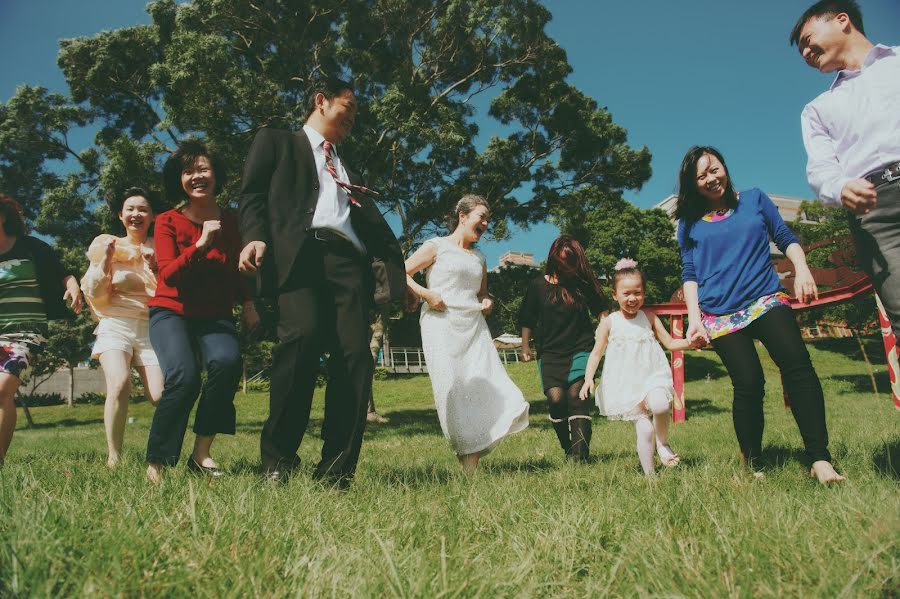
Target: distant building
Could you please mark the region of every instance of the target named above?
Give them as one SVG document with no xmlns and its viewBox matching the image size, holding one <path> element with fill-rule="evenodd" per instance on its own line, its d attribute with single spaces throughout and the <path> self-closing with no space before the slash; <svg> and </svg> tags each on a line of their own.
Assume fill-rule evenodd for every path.
<svg viewBox="0 0 900 599">
<path fill-rule="evenodd" d="M 534 257 L 532 253 L 511 251 L 508 251 L 499 258 L 497 269 L 509 265 L 520 265 L 534 267 Z"/>
<path fill-rule="evenodd" d="M 798 214 L 800 217 L 799 222 L 806 224 L 815 224 L 818 220 L 810 219 L 806 213 L 801 211 L 801 204 L 806 200 L 789 196 L 767 194 L 776 206 L 784 221 L 790 226 L 797 221 Z M 670 195 L 661 202 L 654 206 L 665 211 L 669 216 L 670 220 L 676 225 L 676 221 L 674 217 L 677 200 L 677 195 Z M 772 242 L 770 246 L 772 256 L 783 256 L 777 248 Z"/>
</svg>

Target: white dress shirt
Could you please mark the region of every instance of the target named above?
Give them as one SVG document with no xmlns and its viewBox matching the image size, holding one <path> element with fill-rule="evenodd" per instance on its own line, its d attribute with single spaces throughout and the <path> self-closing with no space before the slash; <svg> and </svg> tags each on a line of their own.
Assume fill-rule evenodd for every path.
<svg viewBox="0 0 900 599">
<path fill-rule="evenodd" d="M 311 225 L 314 228 L 323 228 L 331 230 L 345 237 L 355 245 L 361 252 L 365 254 L 365 247 L 353 229 L 350 219 L 350 213 L 351 209 L 346 190 L 338 185 L 326 167 L 325 157 L 323 145 L 324 137 L 317 131 L 308 125 L 304 125 L 303 129 L 309 139 L 315 160 L 319 184 L 319 193 Z M 349 178 L 337 154 L 335 146 L 331 147 L 332 160 L 335 169 L 342 181 L 349 182 Z"/>
<path fill-rule="evenodd" d="M 879 44 L 873 47 L 865 58 L 862 69 L 857 71 L 845 70 L 840 71 L 829 89 L 804 107 L 801 118 L 803 140 L 808 155 L 807 174 L 810 185 L 823 202 L 840 205 L 841 190 L 849 180 L 862 177 L 878 169 L 900 161 L 900 46 L 890 47 Z"/>
</svg>

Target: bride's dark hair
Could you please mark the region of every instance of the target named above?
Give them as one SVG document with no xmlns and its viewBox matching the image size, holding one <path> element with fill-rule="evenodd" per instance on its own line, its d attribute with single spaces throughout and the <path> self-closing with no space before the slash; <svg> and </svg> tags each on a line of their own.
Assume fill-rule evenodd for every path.
<svg viewBox="0 0 900 599">
<path fill-rule="evenodd" d="M 481 196 L 474 194 L 466 194 L 457 202 L 449 218 L 448 222 L 451 234 L 457 228 L 460 218 L 460 214 L 470 214 L 477 206 L 483 206 L 490 210 L 488 202 Z"/>
</svg>

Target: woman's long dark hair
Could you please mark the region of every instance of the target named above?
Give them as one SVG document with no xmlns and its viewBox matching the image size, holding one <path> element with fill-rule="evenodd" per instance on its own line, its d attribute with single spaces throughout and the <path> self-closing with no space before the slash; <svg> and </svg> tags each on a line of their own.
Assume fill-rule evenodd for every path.
<svg viewBox="0 0 900 599">
<path fill-rule="evenodd" d="M 675 217 L 689 226 L 698 220 L 709 211 L 707 199 L 700 194 L 697 185 L 697 164 L 703 155 L 710 155 L 716 157 L 725 169 L 728 179 L 723 198 L 727 207 L 734 209 L 737 205 L 737 194 L 734 188 L 731 176 L 722 154 L 715 148 L 708 146 L 694 146 L 685 155 L 682 162 L 679 175 L 679 186 Z"/>
<path fill-rule="evenodd" d="M 549 252 L 545 270 L 546 275 L 557 278 L 557 285 L 552 287 L 549 299 L 552 304 L 561 302 L 568 305 L 586 306 L 585 294 L 590 291 L 602 298 L 602 293 L 599 283 L 587 259 L 580 243 L 570 235 L 562 235 L 554 241 Z"/>
<path fill-rule="evenodd" d="M 6 235 L 12 237 L 18 237 L 29 234 L 22 207 L 18 203 L 10 197 L 4 194 L 0 194 L 0 212 L 4 217 L 3 230 Z"/>
</svg>

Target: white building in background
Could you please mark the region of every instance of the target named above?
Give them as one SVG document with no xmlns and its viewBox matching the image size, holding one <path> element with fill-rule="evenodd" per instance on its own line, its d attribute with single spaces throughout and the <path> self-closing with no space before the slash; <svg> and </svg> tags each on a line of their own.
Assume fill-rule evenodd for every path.
<svg viewBox="0 0 900 599">
<path fill-rule="evenodd" d="M 501 268 L 508 265 L 520 265 L 534 267 L 534 256 L 532 253 L 513 251 L 508 251 L 499 257 L 497 269 Z"/>
</svg>

